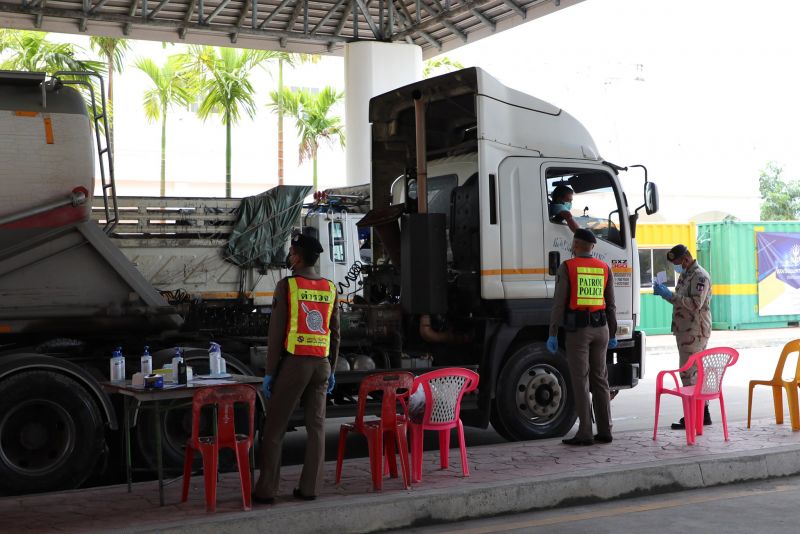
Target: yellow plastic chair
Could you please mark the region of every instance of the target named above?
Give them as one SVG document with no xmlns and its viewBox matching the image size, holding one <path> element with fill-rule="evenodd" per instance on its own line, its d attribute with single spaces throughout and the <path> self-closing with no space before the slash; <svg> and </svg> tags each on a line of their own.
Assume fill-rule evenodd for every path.
<svg viewBox="0 0 800 534">
<path fill-rule="evenodd" d="M 750 429 L 753 390 L 756 385 L 764 385 L 772 387 L 776 424 L 783 424 L 783 406 L 782 389 L 786 390 L 792 429 L 794 431 L 800 431 L 800 410 L 798 404 L 798 387 L 800 383 L 800 357 L 799 357 L 793 380 L 783 380 L 783 373 L 787 358 L 792 352 L 800 352 L 800 338 L 787 343 L 784 347 L 776 367 L 775 374 L 771 380 L 753 380 L 749 382 L 748 413 L 747 425 Z"/>
</svg>

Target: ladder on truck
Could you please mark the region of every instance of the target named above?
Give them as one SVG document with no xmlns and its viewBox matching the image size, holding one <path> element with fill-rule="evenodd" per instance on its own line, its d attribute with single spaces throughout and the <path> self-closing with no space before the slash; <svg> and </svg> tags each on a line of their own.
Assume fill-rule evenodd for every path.
<svg viewBox="0 0 800 534">
<path fill-rule="evenodd" d="M 108 127 L 104 80 L 98 73 L 89 71 L 58 71 L 53 74 L 50 84 L 79 85 L 84 87 L 88 90 L 90 109 L 93 122 L 100 172 L 101 186 L 105 216 L 105 221 L 103 229 L 106 234 L 110 235 L 119 222 L 119 211 L 115 186 L 113 158 L 113 154 Z M 95 87 L 90 78 L 95 78 L 99 81 L 100 109 L 98 112 L 98 100 L 95 94 Z M 74 78 L 62 79 L 61 76 L 69 76 Z"/>
</svg>

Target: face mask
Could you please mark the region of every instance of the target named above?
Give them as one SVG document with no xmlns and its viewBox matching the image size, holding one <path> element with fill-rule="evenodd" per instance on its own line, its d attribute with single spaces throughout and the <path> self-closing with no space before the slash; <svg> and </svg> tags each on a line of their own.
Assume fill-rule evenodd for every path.
<svg viewBox="0 0 800 534">
<path fill-rule="evenodd" d="M 572 202 L 563 202 L 562 204 L 565 208 L 567 210 L 571 210 L 572 206 Z"/>
<path fill-rule="evenodd" d="M 682 274 L 684 271 L 683 267 L 680 265 L 675 265 L 674 268 L 675 273 L 680 274 Z"/>
</svg>

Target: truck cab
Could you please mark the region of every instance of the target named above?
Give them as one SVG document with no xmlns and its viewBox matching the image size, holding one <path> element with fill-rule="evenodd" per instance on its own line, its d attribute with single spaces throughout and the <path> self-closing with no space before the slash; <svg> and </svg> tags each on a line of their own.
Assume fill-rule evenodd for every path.
<svg viewBox="0 0 800 534">
<path fill-rule="evenodd" d="M 593 255 L 608 263 L 613 273 L 617 310 L 619 347 L 608 353 L 609 382 L 613 390 L 634 387 L 644 371 L 645 335 L 635 330 L 639 313 L 638 255 L 635 239 L 637 212 L 644 207 L 649 214 L 657 211 L 657 189 L 645 176 L 645 197 L 641 206 L 629 206 L 618 175 L 627 169 L 603 160 L 590 134 L 577 120 L 558 107 L 506 87 L 480 69 L 472 68 L 419 82 L 374 98 L 370 104 L 373 138 L 372 199 L 388 198 L 393 206 L 401 206 L 400 233 L 405 232 L 414 214 L 421 212 L 420 191 L 427 191 L 424 211 L 429 218 L 444 218 L 443 224 L 427 226 L 422 235 L 443 234 L 439 240 L 446 249 L 440 289 L 416 279 L 400 285 L 408 291 L 399 298 L 413 300 L 415 288 L 431 293 L 442 292 L 434 305 L 441 328 L 471 329 L 482 348 L 473 361 L 481 375 L 478 424 L 490 419 L 499 432 L 515 440 L 564 434 L 574 422 L 563 351 L 553 359 L 544 349 L 558 266 L 571 256 L 572 231 L 561 218 L 551 216 L 552 193 L 558 185 L 568 187 L 574 196 L 570 213 L 577 224 L 592 231 L 598 239 Z M 381 225 L 377 247 L 391 257 L 392 238 L 384 239 L 385 225 Z M 436 260 L 425 276 L 434 279 L 441 263 Z M 400 259 L 400 271 L 406 268 L 404 256 L 394 253 Z M 426 311 L 416 306 L 416 314 Z"/>
</svg>

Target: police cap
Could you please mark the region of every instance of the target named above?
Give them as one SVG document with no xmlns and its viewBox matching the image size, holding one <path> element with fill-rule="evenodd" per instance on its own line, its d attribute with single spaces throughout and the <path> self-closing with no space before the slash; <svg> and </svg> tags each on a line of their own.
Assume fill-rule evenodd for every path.
<svg viewBox="0 0 800 534">
<path fill-rule="evenodd" d="M 323 248 L 320 243 L 316 238 L 302 234 L 297 234 L 291 238 L 291 246 L 316 254 L 320 254 L 323 252 Z"/>
<path fill-rule="evenodd" d="M 574 238 L 586 242 L 594 244 L 596 243 L 596 238 L 594 234 L 589 230 L 582 228 L 578 228 L 574 233 Z"/>
<path fill-rule="evenodd" d="M 681 258 L 688 253 L 688 248 L 682 244 L 678 244 L 668 251 L 667 256 L 668 261 L 672 262 L 677 260 Z"/>
</svg>

